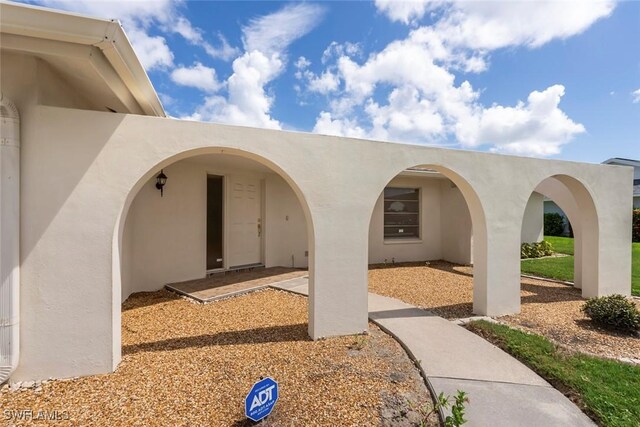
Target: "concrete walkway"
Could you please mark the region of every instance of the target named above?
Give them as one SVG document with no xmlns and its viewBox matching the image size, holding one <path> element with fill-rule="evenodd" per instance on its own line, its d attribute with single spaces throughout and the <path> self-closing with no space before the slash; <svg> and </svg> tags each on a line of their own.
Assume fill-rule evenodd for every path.
<svg viewBox="0 0 640 427">
<path fill-rule="evenodd" d="M 475 334 L 443 318 L 395 299 L 369 293 L 369 318 L 384 330 L 396 338 L 418 364 L 433 394 L 454 395 L 458 389 L 467 392 L 469 397 L 465 418 L 469 420 L 465 426 L 510 426 L 526 427 L 553 426 L 592 426 L 596 425 L 568 399 L 534 372 L 514 358 Z M 298 278 L 271 285 L 273 287 L 308 296 L 308 278 Z"/>
</svg>

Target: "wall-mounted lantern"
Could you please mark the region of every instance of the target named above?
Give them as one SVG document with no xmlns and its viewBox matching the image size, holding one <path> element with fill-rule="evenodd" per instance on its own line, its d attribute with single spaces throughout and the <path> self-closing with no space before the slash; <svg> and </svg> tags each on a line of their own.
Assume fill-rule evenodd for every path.
<svg viewBox="0 0 640 427">
<path fill-rule="evenodd" d="M 156 178 L 156 187 L 161 193 L 161 198 L 163 195 L 163 188 L 165 185 L 167 180 L 167 176 L 163 173 L 162 169 L 160 173 Z"/>
</svg>

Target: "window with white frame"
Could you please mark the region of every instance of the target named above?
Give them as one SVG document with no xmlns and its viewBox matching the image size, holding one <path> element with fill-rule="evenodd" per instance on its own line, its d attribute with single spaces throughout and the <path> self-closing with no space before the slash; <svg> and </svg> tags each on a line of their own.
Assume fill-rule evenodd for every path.
<svg viewBox="0 0 640 427">
<path fill-rule="evenodd" d="M 407 188 L 387 187 L 384 191 L 384 239 L 392 239 L 419 238 L 420 234 L 420 197 L 418 188 Z"/>
</svg>

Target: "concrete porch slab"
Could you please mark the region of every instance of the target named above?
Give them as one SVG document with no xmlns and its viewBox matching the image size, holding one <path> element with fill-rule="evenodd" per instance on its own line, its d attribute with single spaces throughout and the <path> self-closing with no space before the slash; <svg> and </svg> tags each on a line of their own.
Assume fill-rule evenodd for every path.
<svg viewBox="0 0 640 427">
<path fill-rule="evenodd" d="M 248 271 L 232 271 L 213 274 L 210 277 L 188 281 L 168 284 L 164 287 L 170 290 L 189 297 L 201 302 L 210 302 L 219 299 L 233 296 L 263 288 L 271 284 L 301 277 L 307 276 L 308 272 L 304 270 L 280 267 L 274 267 L 270 268 L 258 268 Z"/>
</svg>

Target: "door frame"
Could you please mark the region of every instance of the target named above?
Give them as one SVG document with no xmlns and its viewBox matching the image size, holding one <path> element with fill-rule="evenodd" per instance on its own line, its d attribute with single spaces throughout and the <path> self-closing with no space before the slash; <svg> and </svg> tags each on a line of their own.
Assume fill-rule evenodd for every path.
<svg viewBox="0 0 640 427">
<path fill-rule="evenodd" d="M 227 238 L 226 232 L 227 232 L 226 222 L 227 218 L 227 204 L 226 197 L 227 193 L 226 188 L 226 175 L 209 171 L 208 169 L 205 174 L 205 220 L 205 230 L 207 230 L 208 214 L 207 210 L 208 208 L 208 180 L 209 176 L 214 176 L 222 178 L 222 202 L 223 206 L 222 213 L 222 258 L 223 262 L 222 267 L 213 269 L 207 269 L 207 260 L 208 256 L 207 249 L 208 246 L 207 235 L 205 232 L 204 246 L 205 252 L 205 277 L 212 273 L 222 272 L 226 270 L 227 256 L 226 258 L 227 248 L 226 249 Z"/>
<path fill-rule="evenodd" d="M 222 177 L 223 217 L 223 264 L 222 268 L 208 270 L 206 264 L 206 254 L 207 248 L 206 233 L 204 237 L 205 265 L 205 277 L 211 274 L 227 271 L 230 269 L 228 253 L 228 245 L 229 241 L 228 232 L 229 227 L 227 226 L 229 213 L 228 211 L 229 207 L 228 199 L 230 192 L 228 187 L 232 181 L 227 177 L 236 173 L 230 172 L 221 172 L 214 169 L 206 169 L 205 176 L 205 189 L 204 193 L 205 201 L 205 210 L 207 203 L 207 185 L 206 183 L 208 176 L 212 175 Z M 258 191 L 260 192 L 260 210 L 261 230 L 259 250 L 260 256 L 259 262 L 265 266 L 266 238 L 266 178 L 261 174 L 250 173 L 245 175 L 251 175 L 256 177 L 259 181 Z M 205 212 L 205 231 L 206 227 L 207 216 Z M 244 175 L 239 173 L 238 175 Z"/>
</svg>

